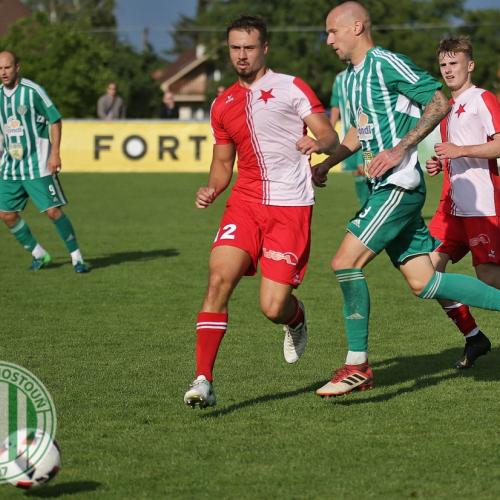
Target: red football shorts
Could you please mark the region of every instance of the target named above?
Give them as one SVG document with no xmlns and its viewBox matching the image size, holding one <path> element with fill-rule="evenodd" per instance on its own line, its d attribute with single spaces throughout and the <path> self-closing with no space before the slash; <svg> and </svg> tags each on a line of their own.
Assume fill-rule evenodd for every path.
<svg viewBox="0 0 500 500">
<path fill-rule="evenodd" d="M 450 255 L 453 264 L 459 261 L 471 250 L 473 266 L 490 262 L 500 265 L 500 217 L 495 216 L 487 217 L 459 217 L 439 211 L 432 218 L 429 228 L 432 236 L 440 240 L 442 244 L 435 250 Z"/>
<path fill-rule="evenodd" d="M 240 200 L 235 196 L 231 196 L 226 205 L 219 230 L 212 248 L 225 245 L 239 248 L 245 251 L 252 257 L 253 262 L 244 275 L 251 276 L 256 274 L 259 262 L 263 277 L 282 284 L 289 284 L 296 288 L 301 282 L 306 270 L 310 252 L 312 206 L 287 207 L 279 206 L 269 206 Z"/>
</svg>

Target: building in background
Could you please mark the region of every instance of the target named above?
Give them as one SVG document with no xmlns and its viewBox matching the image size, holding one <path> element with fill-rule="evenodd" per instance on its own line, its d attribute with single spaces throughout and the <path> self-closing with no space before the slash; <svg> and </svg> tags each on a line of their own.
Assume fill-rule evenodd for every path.
<svg viewBox="0 0 500 500">
<path fill-rule="evenodd" d="M 212 81 L 218 82 L 221 78 L 221 74 L 219 70 L 215 69 L 205 53 L 205 49 L 203 45 L 198 45 L 195 51 L 185 51 L 179 55 L 176 61 L 164 70 L 159 70 L 153 73 L 153 77 L 159 81 L 162 92 L 171 91 L 174 95 L 174 100 L 179 106 L 179 119 L 184 120 L 202 120 L 208 118 L 208 113 L 206 99 L 206 90 Z"/>
<path fill-rule="evenodd" d="M 32 11 L 27 7 L 19 0 L 0 0 L 0 37 L 6 34 L 9 27 L 12 23 L 23 17 L 28 17 L 32 15 Z"/>
</svg>

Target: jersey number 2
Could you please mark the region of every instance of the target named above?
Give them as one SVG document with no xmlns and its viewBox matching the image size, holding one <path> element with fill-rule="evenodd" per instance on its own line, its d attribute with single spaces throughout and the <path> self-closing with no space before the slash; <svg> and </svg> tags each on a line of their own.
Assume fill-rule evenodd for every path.
<svg viewBox="0 0 500 500">
<path fill-rule="evenodd" d="M 222 228 L 224 232 L 219 237 L 220 229 L 218 232 L 214 241 L 227 239 L 231 240 L 235 240 L 235 235 L 233 235 L 234 231 L 238 228 L 235 224 L 228 224 Z"/>
</svg>

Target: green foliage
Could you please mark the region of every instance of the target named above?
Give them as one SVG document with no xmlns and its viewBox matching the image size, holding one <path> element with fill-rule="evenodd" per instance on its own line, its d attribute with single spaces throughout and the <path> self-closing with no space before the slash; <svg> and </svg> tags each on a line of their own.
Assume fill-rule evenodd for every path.
<svg viewBox="0 0 500 500">
<path fill-rule="evenodd" d="M 14 51 L 20 59 L 21 76 L 31 79 L 45 88 L 64 118 L 78 118 L 95 117 L 97 98 L 104 90 L 108 82 L 114 75 L 107 65 L 112 56 L 112 47 L 106 46 L 96 37 L 89 32 L 90 26 L 88 22 L 82 21 L 74 24 L 65 21 L 51 24 L 44 12 L 37 12 L 31 17 L 22 19 L 10 26 L 7 34 L 0 39 L 1 49 Z"/>
<path fill-rule="evenodd" d="M 268 66 L 274 70 L 298 76 L 310 84 L 324 103 L 328 104 L 334 76 L 346 67 L 326 44 L 326 34 L 322 31 L 328 11 L 340 3 L 323 0 L 208 0 L 193 20 L 183 16 L 176 26 L 178 30 L 174 37 L 177 52 L 194 47 L 198 42 L 209 46 L 214 62 L 225 70 L 222 82 L 227 86 L 236 79 L 228 62 L 225 27 L 242 13 L 262 14 L 266 19 L 270 30 L 268 39 L 270 46 L 266 61 Z M 464 0 L 399 0 L 396 5 L 392 0 L 367 0 L 362 3 L 370 11 L 374 27 L 373 36 L 375 43 L 389 50 L 407 55 L 414 63 L 439 78 L 439 71 L 435 54 L 440 37 L 453 33 L 471 33 L 478 57 L 474 81 L 481 86 L 493 91 L 499 61 L 500 45 L 499 27 L 500 9 L 470 12 L 464 10 Z M 450 29 L 442 28 L 443 24 L 461 23 L 495 23 L 497 25 Z M 298 27 L 310 29 L 283 31 L 279 30 Z M 214 27 L 214 31 L 207 31 L 207 27 Z"/>
<path fill-rule="evenodd" d="M 384 253 L 366 267 L 365 273 L 371 294 L 370 362 L 374 370 L 375 388 L 338 398 L 320 399 L 314 393 L 344 361 L 346 348 L 340 288 L 329 267 L 330 259 L 345 234 L 345 225 L 357 208 L 352 175 L 330 174 L 327 188 L 318 191 L 313 218 L 311 258 L 305 279 L 295 294 L 306 304 L 310 341 L 300 362 L 288 366 L 282 355 L 283 330 L 264 318 L 259 308 L 259 277 L 242 278 L 230 302 L 229 326 L 215 366 L 216 409 L 191 411 L 181 399 L 195 373 L 195 319 L 206 289 L 208 256 L 228 192 L 224 193 L 209 210 L 197 210 L 194 205 L 195 191 L 207 182 L 207 174 L 61 174 L 60 178 L 70 203 L 65 209 L 73 224 L 85 259 L 93 269 L 88 275 L 77 275 L 51 221 L 29 202 L 23 216 L 42 245 L 54 256 L 53 264 L 37 273 L 25 272 L 32 259 L 2 224 L 0 228 L 1 359 L 28 368 L 45 384 L 53 399 L 58 417 L 57 439 L 62 451 L 62 470 L 52 483 L 28 494 L 9 485 L 0 485 L 2 500 L 37 498 L 88 500 L 326 500 L 412 500 L 499 500 L 500 472 L 498 418 L 500 411 L 500 381 L 498 313 L 474 310 L 479 325 L 493 341 L 494 349 L 467 372 L 458 373 L 450 367 L 462 354 L 463 338 L 435 301 L 418 300 Z M 428 181 L 429 195 L 423 214 L 427 221 L 437 207 L 442 176 Z M 468 256 L 449 271 L 474 273 Z"/>
<path fill-rule="evenodd" d="M 470 24 L 480 24 L 477 26 L 471 26 L 460 30 L 460 34 L 469 34 L 473 45 L 474 53 L 475 68 L 472 77 L 474 83 L 491 91 L 495 90 L 498 92 L 498 85 L 500 77 L 497 74 L 500 68 L 500 9 L 488 9 L 480 11 L 468 11 L 466 18 L 466 22 Z"/>
<path fill-rule="evenodd" d="M 107 62 L 107 69 L 115 75 L 114 79 L 118 85 L 118 91 L 124 98 L 127 108 L 126 114 L 127 118 L 157 118 L 157 111 L 162 95 L 158 82 L 152 78 L 151 74 L 154 70 L 165 66 L 165 62 L 156 54 L 150 50 L 139 54 L 130 46 L 116 40 L 114 46 L 111 57 Z"/>
<path fill-rule="evenodd" d="M 64 21 L 50 23 L 46 13 L 39 11 L 31 17 L 22 19 L 10 26 L 7 34 L 0 39 L 0 47 L 4 50 L 11 50 L 17 53 L 21 61 L 21 76 L 31 79 L 44 87 L 64 118 L 96 118 L 96 107 L 99 96 L 104 94 L 108 83 L 113 80 L 119 85 L 119 92 L 124 98 L 127 108 L 127 118 L 154 118 L 160 97 L 158 84 L 151 76 L 152 71 L 165 64 L 159 56 L 150 51 L 139 54 L 130 47 L 118 40 L 114 34 L 92 32 L 90 21 L 82 20 L 76 22 Z"/>
<path fill-rule="evenodd" d="M 46 12 L 51 22 L 69 21 L 73 22 L 81 20 L 89 21 L 92 27 L 116 27 L 116 21 L 114 11 L 116 4 L 115 0 L 25 0 L 24 2 L 29 8 Z"/>
</svg>

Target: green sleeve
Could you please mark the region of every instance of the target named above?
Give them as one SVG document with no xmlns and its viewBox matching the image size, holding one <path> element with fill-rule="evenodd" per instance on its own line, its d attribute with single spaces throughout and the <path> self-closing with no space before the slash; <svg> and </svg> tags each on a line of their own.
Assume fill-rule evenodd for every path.
<svg viewBox="0 0 500 500">
<path fill-rule="evenodd" d="M 34 103 L 35 109 L 37 113 L 43 116 L 52 124 L 61 119 L 61 115 L 57 109 L 48 96 L 44 89 L 40 87 L 39 90 L 35 90 L 34 95 Z"/>
<path fill-rule="evenodd" d="M 340 82 L 338 77 L 336 77 L 333 85 L 331 97 L 330 102 L 330 107 L 340 107 L 341 91 L 341 82 Z"/>
<path fill-rule="evenodd" d="M 443 87 L 433 76 L 418 67 L 406 56 L 392 53 L 389 57 L 379 59 L 382 63 L 385 82 L 390 89 L 409 98 L 425 107 L 430 102 L 436 91 Z"/>
</svg>

